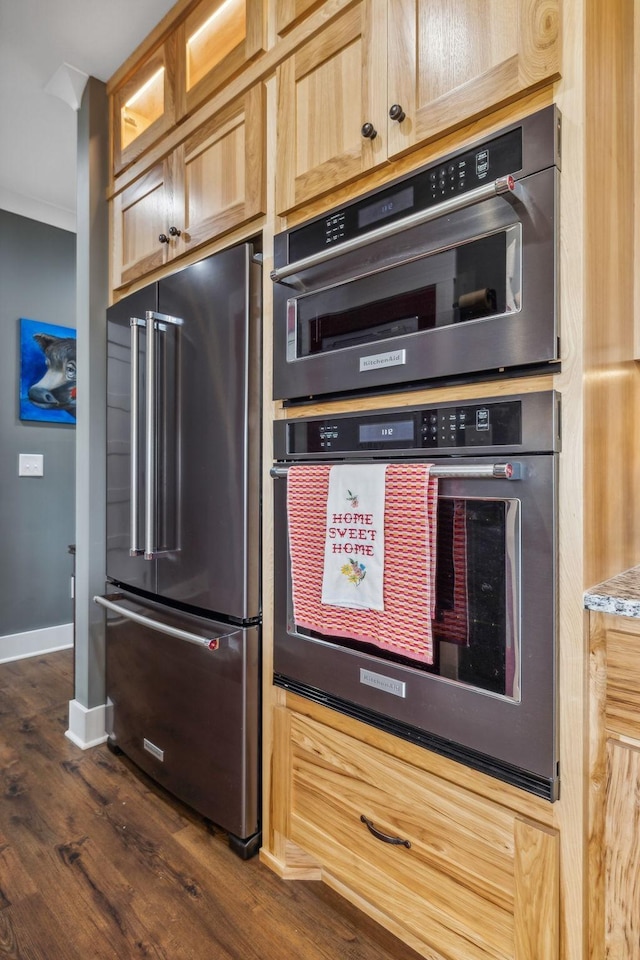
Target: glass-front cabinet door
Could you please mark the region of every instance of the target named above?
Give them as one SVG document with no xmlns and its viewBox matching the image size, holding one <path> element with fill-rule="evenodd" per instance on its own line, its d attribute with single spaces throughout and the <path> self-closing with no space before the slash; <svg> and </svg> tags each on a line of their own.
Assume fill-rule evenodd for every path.
<svg viewBox="0 0 640 960">
<path fill-rule="evenodd" d="M 112 119 L 114 162 L 114 173 L 119 173 L 165 133 L 177 120 L 175 37 L 170 37 L 146 59 L 130 78 L 117 89 L 112 99 Z"/>
<path fill-rule="evenodd" d="M 157 45 L 127 72 L 125 64 L 123 79 L 114 78 L 108 90 L 112 98 L 113 158 L 114 175 L 118 175 L 149 148 L 155 144 L 178 122 L 201 105 L 236 75 L 265 48 L 263 0 L 201 0 L 171 26 L 163 37 L 159 36 Z"/>
<path fill-rule="evenodd" d="M 182 45 L 185 98 L 185 109 L 188 114 L 197 106 L 237 73 L 264 48 L 263 0 L 203 0 L 184 21 Z"/>
</svg>

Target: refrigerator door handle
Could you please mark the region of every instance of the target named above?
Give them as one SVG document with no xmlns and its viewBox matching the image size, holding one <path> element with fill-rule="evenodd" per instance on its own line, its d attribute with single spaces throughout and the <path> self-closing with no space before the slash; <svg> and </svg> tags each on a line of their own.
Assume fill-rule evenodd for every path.
<svg viewBox="0 0 640 960">
<path fill-rule="evenodd" d="M 157 480 L 156 476 L 157 454 L 157 404 L 156 381 L 156 332 L 166 330 L 168 324 L 179 326 L 183 324 L 182 319 L 153 311 L 146 311 L 147 342 L 146 365 L 146 383 L 147 387 L 145 451 L 145 534 L 144 559 L 151 560 L 160 555 L 155 540 L 157 525 Z"/>
<path fill-rule="evenodd" d="M 183 630 L 126 609 L 106 597 L 97 595 L 92 598 L 96 603 L 108 610 L 156 631 L 160 632 L 181 640 L 200 646 L 212 651 L 218 650 L 220 640 L 232 637 L 239 630 L 233 630 L 228 633 L 223 633 L 218 637 L 201 637 L 188 631 Z"/>
<path fill-rule="evenodd" d="M 139 437 L 139 328 L 146 326 L 145 321 L 133 316 L 130 320 L 131 352 L 131 399 L 130 422 L 130 546 L 129 554 L 134 557 L 144 553 L 137 540 L 139 494 L 138 489 L 139 465 L 138 451 Z"/>
<path fill-rule="evenodd" d="M 156 490 L 155 473 L 156 449 L 156 394 L 155 385 L 156 363 L 156 327 L 154 311 L 146 311 L 146 318 L 147 335 L 146 340 L 146 391 L 145 444 L 145 518 L 144 559 L 149 560 L 154 559 L 155 547 Z"/>
</svg>

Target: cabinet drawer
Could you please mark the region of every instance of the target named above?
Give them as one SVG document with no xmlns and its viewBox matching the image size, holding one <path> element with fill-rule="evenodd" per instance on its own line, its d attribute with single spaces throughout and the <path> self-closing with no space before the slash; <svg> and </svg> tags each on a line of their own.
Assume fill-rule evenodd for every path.
<svg viewBox="0 0 640 960">
<path fill-rule="evenodd" d="M 606 722 L 608 730 L 640 741 L 640 636 L 614 628 L 607 630 L 606 639 L 607 673 L 606 700 Z"/>
<path fill-rule="evenodd" d="M 292 840 L 319 860 L 325 871 L 421 941 L 451 960 L 475 960 L 554 957 L 557 944 L 558 895 L 558 838 L 555 832 L 522 819 L 509 810 L 406 763 L 306 717 L 293 714 L 290 729 L 290 799 L 287 831 Z M 361 819 L 364 815 L 379 832 L 406 843 L 385 842 L 375 837 Z M 531 912 L 529 920 L 520 910 L 522 904 Z"/>
</svg>

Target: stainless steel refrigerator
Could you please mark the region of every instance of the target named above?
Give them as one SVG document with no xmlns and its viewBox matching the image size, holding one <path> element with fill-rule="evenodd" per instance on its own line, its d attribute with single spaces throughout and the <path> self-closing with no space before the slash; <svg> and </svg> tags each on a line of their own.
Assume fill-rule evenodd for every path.
<svg viewBox="0 0 640 960">
<path fill-rule="evenodd" d="M 244 243 L 202 260 L 128 296 L 107 310 L 107 592 L 96 600 L 106 608 L 107 741 L 178 798 L 227 832 L 232 848 L 246 859 L 260 846 L 260 629 L 261 257 L 255 244 Z"/>
</svg>

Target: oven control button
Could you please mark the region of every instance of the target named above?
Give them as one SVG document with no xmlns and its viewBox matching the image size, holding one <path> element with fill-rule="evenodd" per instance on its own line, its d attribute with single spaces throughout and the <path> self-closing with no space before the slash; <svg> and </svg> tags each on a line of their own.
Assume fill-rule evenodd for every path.
<svg viewBox="0 0 640 960">
<path fill-rule="evenodd" d="M 488 408 L 479 408 L 476 412 L 476 429 L 486 431 L 490 429 L 490 417 Z"/>
<path fill-rule="evenodd" d="M 476 154 L 476 173 L 479 179 L 486 177 L 489 171 L 489 150 L 485 149 Z"/>
</svg>

